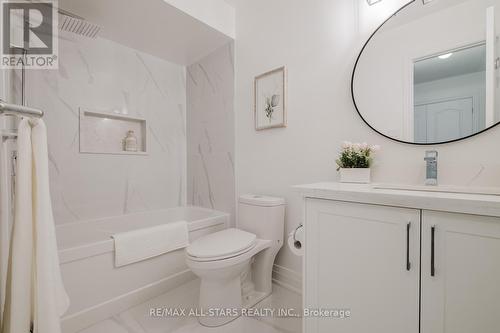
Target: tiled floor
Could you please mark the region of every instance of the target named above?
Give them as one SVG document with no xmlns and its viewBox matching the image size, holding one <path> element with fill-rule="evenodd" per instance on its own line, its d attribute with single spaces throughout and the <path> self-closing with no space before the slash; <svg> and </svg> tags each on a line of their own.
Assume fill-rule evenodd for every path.
<svg viewBox="0 0 500 333">
<path fill-rule="evenodd" d="M 301 318 L 293 318 L 261 317 L 257 319 L 246 317 L 241 317 L 230 323 L 218 328 L 209 328 L 201 326 L 194 317 L 150 317 L 150 308 L 183 308 L 188 309 L 196 307 L 199 290 L 199 280 L 194 280 L 178 288 L 102 322 L 79 332 L 80 333 L 258 333 L 301 333 Z M 255 307 L 262 309 L 299 309 L 301 304 L 300 296 L 275 284 L 273 294 Z"/>
</svg>

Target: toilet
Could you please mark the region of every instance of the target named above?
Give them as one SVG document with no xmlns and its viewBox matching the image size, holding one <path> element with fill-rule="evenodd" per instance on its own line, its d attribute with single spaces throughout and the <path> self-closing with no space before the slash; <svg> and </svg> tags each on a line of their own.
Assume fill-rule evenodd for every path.
<svg viewBox="0 0 500 333">
<path fill-rule="evenodd" d="M 243 308 L 250 308 L 272 293 L 272 271 L 275 258 L 279 250 L 283 245 L 284 229 L 285 200 L 281 198 L 255 195 L 241 195 L 238 204 L 238 217 L 237 228 L 231 228 L 201 237 L 193 242 L 186 250 L 186 262 L 188 266 L 201 280 L 199 306 L 202 315 L 198 316 L 198 320 L 203 326 L 216 327 L 224 325 L 239 317 Z"/>
</svg>

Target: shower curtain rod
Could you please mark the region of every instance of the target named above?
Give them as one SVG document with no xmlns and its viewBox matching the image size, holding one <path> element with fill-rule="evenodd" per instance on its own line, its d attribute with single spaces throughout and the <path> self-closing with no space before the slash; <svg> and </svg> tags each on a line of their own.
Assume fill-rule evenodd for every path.
<svg viewBox="0 0 500 333">
<path fill-rule="evenodd" d="M 15 104 L 10 104 L 6 103 L 2 100 L 0 100 L 0 116 L 1 114 L 8 115 L 13 115 L 30 116 L 39 118 L 43 117 L 44 113 L 44 112 L 38 109 L 33 108 Z"/>
</svg>

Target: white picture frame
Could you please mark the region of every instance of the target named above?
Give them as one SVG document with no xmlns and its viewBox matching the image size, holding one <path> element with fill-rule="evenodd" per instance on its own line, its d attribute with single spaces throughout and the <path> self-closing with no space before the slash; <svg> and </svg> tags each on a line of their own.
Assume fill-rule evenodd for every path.
<svg viewBox="0 0 500 333">
<path fill-rule="evenodd" d="M 255 77 L 254 88 L 254 102 L 255 128 L 257 131 L 275 128 L 282 128 L 287 126 L 287 99 L 286 92 L 287 78 L 286 67 L 283 66 Z"/>
</svg>

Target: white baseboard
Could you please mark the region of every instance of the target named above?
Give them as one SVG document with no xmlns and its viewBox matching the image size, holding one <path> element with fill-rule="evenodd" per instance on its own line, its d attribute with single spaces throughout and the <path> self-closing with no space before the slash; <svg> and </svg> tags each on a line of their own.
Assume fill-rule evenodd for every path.
<svg viewBox="0 0 500 333">
<path fill-rule="evenodd" d="M 282 266 L 274 264 L 273 269 L 273 282 L 280 286 L 296 293 L 302 296 L 302 274 L 300 273 Z"/>
<path fill-rule="evenodd" d="M 93 325 L 110 317 L 142 303 L 175 288 L 196 278 L 194 274 L 189 269 L 181 272 L 140 288 L 114 298 L 107 301 L 81 311 L 62 318 L 61 323 L 63 333 L 75 333 L 83 329 Z"/>
</svg>

